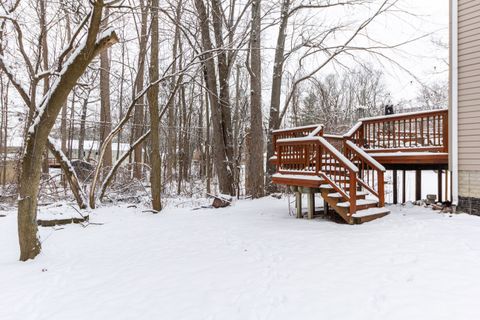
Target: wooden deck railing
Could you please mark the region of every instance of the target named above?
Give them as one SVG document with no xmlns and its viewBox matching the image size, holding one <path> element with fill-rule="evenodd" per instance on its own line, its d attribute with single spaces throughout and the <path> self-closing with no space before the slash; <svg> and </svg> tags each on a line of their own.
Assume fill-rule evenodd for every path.
<svg viewBox="0 0 480 320">
<path fill-rule="evenodd" d="M 357 208 L 357 191 L 363 189 L 378 198 L 378 206 L 383 207 L 385 202 L 384 167 L 369 154 L 377 152 L 415 152 L 426 151 L 447 153 L 448 149 L 448 110 L 437 110 L 362 119 L 344 136 L 324 134 L 322 125 L 315 125 L 274 131 L 273 137 L 275 156 L 272 160 L 277 166 L 278 174 L 292 175 L 315 176 L 320 177 L 345 199 L 350 203 L 350 214 L 355 213 Z"/>
<path fill-rule="evenodd" d="M 292 128 L 274 130 L 272 134 L 273 134 L 273 150 L 276 150 L 276 144 L 277 140 L 282 139 L 293 138 L 306 137 L 310 135 L 317 136 L 322 136 L 324 132 L 323 131 L 323 125 L 319 124 L 310 125 Z"/>
<path fill-rule="evenodd" d="M 448 152 L 448 110 L 447 109 L 436 110 L 394 115 L 361 119 L 344 137 L 364 149 L 368 149 L 368 152 L 388 151 L 417 151 Z"/>
<path fill-rule="evenodd" d="M 309 138 L 305 140 L 301 138 L 303 140 L 292 139 L 286 140 L 282 139 L 278 140 L 276 144 L 277 166 L 277 172 L 283 174 L 319 175 L 319 170 L 316 159 L 317 153 L 317 138 Z"/>
<path fill-rule="evenodd" d="M 344 143 L 345 139 L 343 136 L 339 135 L 328 134 L 324 134 L 323 137 L 332 145 L 338 150 L 343 153 L 344 149 Z"/>
<path fill-rule="evenodd" d="M 279 139 L 276 144 L 277 164 L 277 172 L 281 174 L 290 174 L 311 175 L 320 176 L 350 203 L 350 214 L 356 213 L 356 194 L 357 190 L 360 186 L 357 180 L 359 169 L 323 137 L 304 137 L 302 138 Z"/>
</svg>

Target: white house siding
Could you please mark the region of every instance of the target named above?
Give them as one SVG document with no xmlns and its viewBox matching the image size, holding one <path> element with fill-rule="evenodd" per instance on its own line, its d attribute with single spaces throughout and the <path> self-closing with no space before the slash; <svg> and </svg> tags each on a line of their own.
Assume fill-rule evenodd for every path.
<svg viewBox="0 0 480 320">
<path fill-rule="evenodd" d="M 480 0 L 458 0 L 458 39 L 458 118 L 458 181 L 459 209 L 474 214 L 480 214 Z"/>
</svg>

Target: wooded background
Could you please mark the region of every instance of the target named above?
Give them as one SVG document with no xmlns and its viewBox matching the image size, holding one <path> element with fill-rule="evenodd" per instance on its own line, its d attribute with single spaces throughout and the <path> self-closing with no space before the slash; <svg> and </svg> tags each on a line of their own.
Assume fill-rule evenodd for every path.
<svg viewBox="0 0 480 320">
<path fill-rule="evenodd" d="M 168 196 L 221 193 L 239 196 L 259 197 L 276 189 L 268 181 L 273 169 L 266 161 L 272 154 L 270 134 L 275 128 L 316 123 L 324 124 L 328 133 L 344 133 L 358 118 L 380 114 L 391 95 L 385 84 L 384 71 L 364 57 L 381 56 L 388 61 L 387 50 L 395 50 L 396 46 L 416 39 L 373 45 L 364 41 L 370 26 L 377 19 L 401 12 L 399 1 L 349 0 L 329 1 L 283 0 L 279 1 L 241 0 L 178 0 L 172 1 L 134 0 L 128 1 L 100 1 L 104 6 L 100 29 L 114 29 L 119 42 L 96 57 L 76 83 L 62 107 L 50 135 L 53 141 L 72 163 L 80 177 L 81 188 L 90 196 L 90 205 L 105 194 L 139 193 L 145 191 L 151 198 L 157 211 L 161 208 L 160 195 Z M 0 137 L 2 198 L 16 198 L 16 178 L 20 170 L 18 163 L 25 145 L 24 137 L 35 116 L 33 105 L 39 105 L 59 75 L 62 65 L 85 38 L 91 6 L 88 1 L 55 1 L 27 0 L 2 2 L 0 17 Z M 416 108 L 437 108 L 446 106 L 448 87 L 441 82 L 429 86 L 420 84 Z M 49 187 L 39 189 L 47 201 L 71 195 L 64 185 L 51 178 L 59 173 L 48 166 L 54 157 L 51 150 L 44 158 L 42 184 Z M 356 63 L 345 63 L 344 58 L 356 57 Z"/>
</svg>

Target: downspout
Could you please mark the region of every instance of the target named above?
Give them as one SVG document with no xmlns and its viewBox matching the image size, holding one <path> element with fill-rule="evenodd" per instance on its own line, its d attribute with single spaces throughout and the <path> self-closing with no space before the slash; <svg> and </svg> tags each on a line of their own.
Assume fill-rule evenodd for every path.
<svg viewBox="0 0 480 320">
<path fill-rule="evenodd" d="M 449 153 L 450 155 L 450 161 L 452 177 L 452 201 L 454 205 L 458 205 L 458 181 L 459 183 L 458 174 L 458 0 L 451 0 L 450 15 L 450 84 L 450 113 L 449 118 L 451 119 L 450 128 L 450 140 L 451 140 Z"/>
</svg>

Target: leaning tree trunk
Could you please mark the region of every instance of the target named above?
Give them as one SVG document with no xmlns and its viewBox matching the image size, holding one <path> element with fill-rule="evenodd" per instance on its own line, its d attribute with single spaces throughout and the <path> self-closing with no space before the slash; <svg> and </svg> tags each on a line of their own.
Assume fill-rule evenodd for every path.
<svg viewBox="0 0 480 320">
<path fill-rule="evenodd" d="M 93 1 L 93 8 L 90 17 L 90 22 L 86 38 L 82 45 L 68 61 L 72 62 L 62 68 L 57 79 L 41 105 L 27 134 L 26 145 L 21 161 L 21 173 L 19 181 L 18 214 L 18 230 L 20 249 L 20 260 L 24 261 L 35 258 L 41 252 L 41 245 L 37 235 L 36 213 L 38 192 L 41 173 L 42 157 L 48 140 L 48 136 L 54 125 L 57 117 L 69 94 L 94 57 L 102 51 L 117 42 L 118 38 L 114 32 L 105 33 L 98 37 L 104 4 L 103 0 Z"/>
<path fill-rule="evenodd" d="M 195 6 L 197 10 L 201 34 L 201 38 L 202 48 L 204 52 L 205 80 L 208 91 L 211 110 L 211 117 L 213 129 L 213 149 L 214 163 L 218 179 L 220 192 L 227 194 L 233 194 L 234 190 L 233 173 L 227 149 L 228 140 L 228 135 L 223 126 L 224 122 L 223 109 L 219 101 L 217 85 L 216 71 L 212 53 L 213 47 L 210 36 L 210 30 L 206 8 L 203 0 L 195 0 Z M 224 104 L 227 101 L 223 100 Z"/>
<path fill-rule="evenodd" d="M 47 145 L 50 152 L 55 158 L 60 165 L 65 177 L 68 182 L 73 194 L 80 209 L 86 209 L 88 206 L 87 198 L 86 195 L 82 189 L 79 180 L 75 171 L 65 154 L 61 149 L 56 148 L 52 140 L 48 139 Z"/>
<path fill-rule="evenodd" d="M 67 115 L 68 107 L 66 102 L 62 108 L 61 115 L 61 124 L 60 128 L 61 136 L 61 151 L 65 154 L 69 154 L 70 157 L 71 155 L 71 149 L 69 153 L 68 151 L 67 153 L 67 139 L 69 138 L 70 134 L 67 135 Z M 65 24 L 67 36 L 66 38 L 68 44 L 71 40 L 71 36 L 72 38 L 71 32 L 70 19 L 68 9 L 67 11 L 65 7 L 64 14 L 65 14 L 66 26 Z M 70 119 L 70 126 L 74 125 L 73 124 L 73 119 Z"/>
<path fill-rule="evenodd" d="M 108 50 L 104 50 L 100 55 L 100 102 L 101 106 L 100 115 L 100 143 L 107 143 L 105 150 L 105 154 L 103 159 L 103 163 L 98 165 L 103 165 L 103 167 L 111 167 L 112 163 L 112 142 L 104 142 L 105 138 L 111 130 L 111 114 L 110 91 L 110 62 Z M 102 22 L 102 29 L 106 28 L 108 24 L 108 17 L 109 11 L 108 8 L 104 10 L 106 18 Z"/>
<path fill-rule="evenodd" d="M 229 191 L 223 191 L 227 193 L 233 196 L 235 193 L 234 179 L 233 154 L 231 110 L 230 99 L 230 86 L 229 82 L 230 74 L 230 61 L 228 61 L 227 50 L 220 50 L 217 54 L 217 63 L 219 90 L 219 98 L 218 102 L 221 116 L 221 127 L 224 140 L 224 146 L 226 154 L 226 161 L 229 186 Z M 211 0 L 212 12 L 212 23 L 215 37 L 216 47 L 222 49 L 226 47 L 223 40 L 224 36 L 223 31 L 223 13 L 221 3 L 219 0 Z"/>
<path fill-rule="evenodd" d="M 280 23 L 275 52 L 272 80 L 270 111 L 267 138 L 267 151 L 266 166 L 267 170 L 266 175 L 266 186 L 267 192 L 275 192 L 276 188 L 274 184 L 271 183 L 271 176 L 275 173 L 276 167 L 268 160 L 274 155 L 272 136 L 272 131 L 279 128 L 280 122 L 280 110 L 281 90 L 284 64 L 285 58 L 284 54 L 285 48 L 286 30 L 288 22 L 291 0 L 283 0 L 282 2 Z"/>
</svg>

